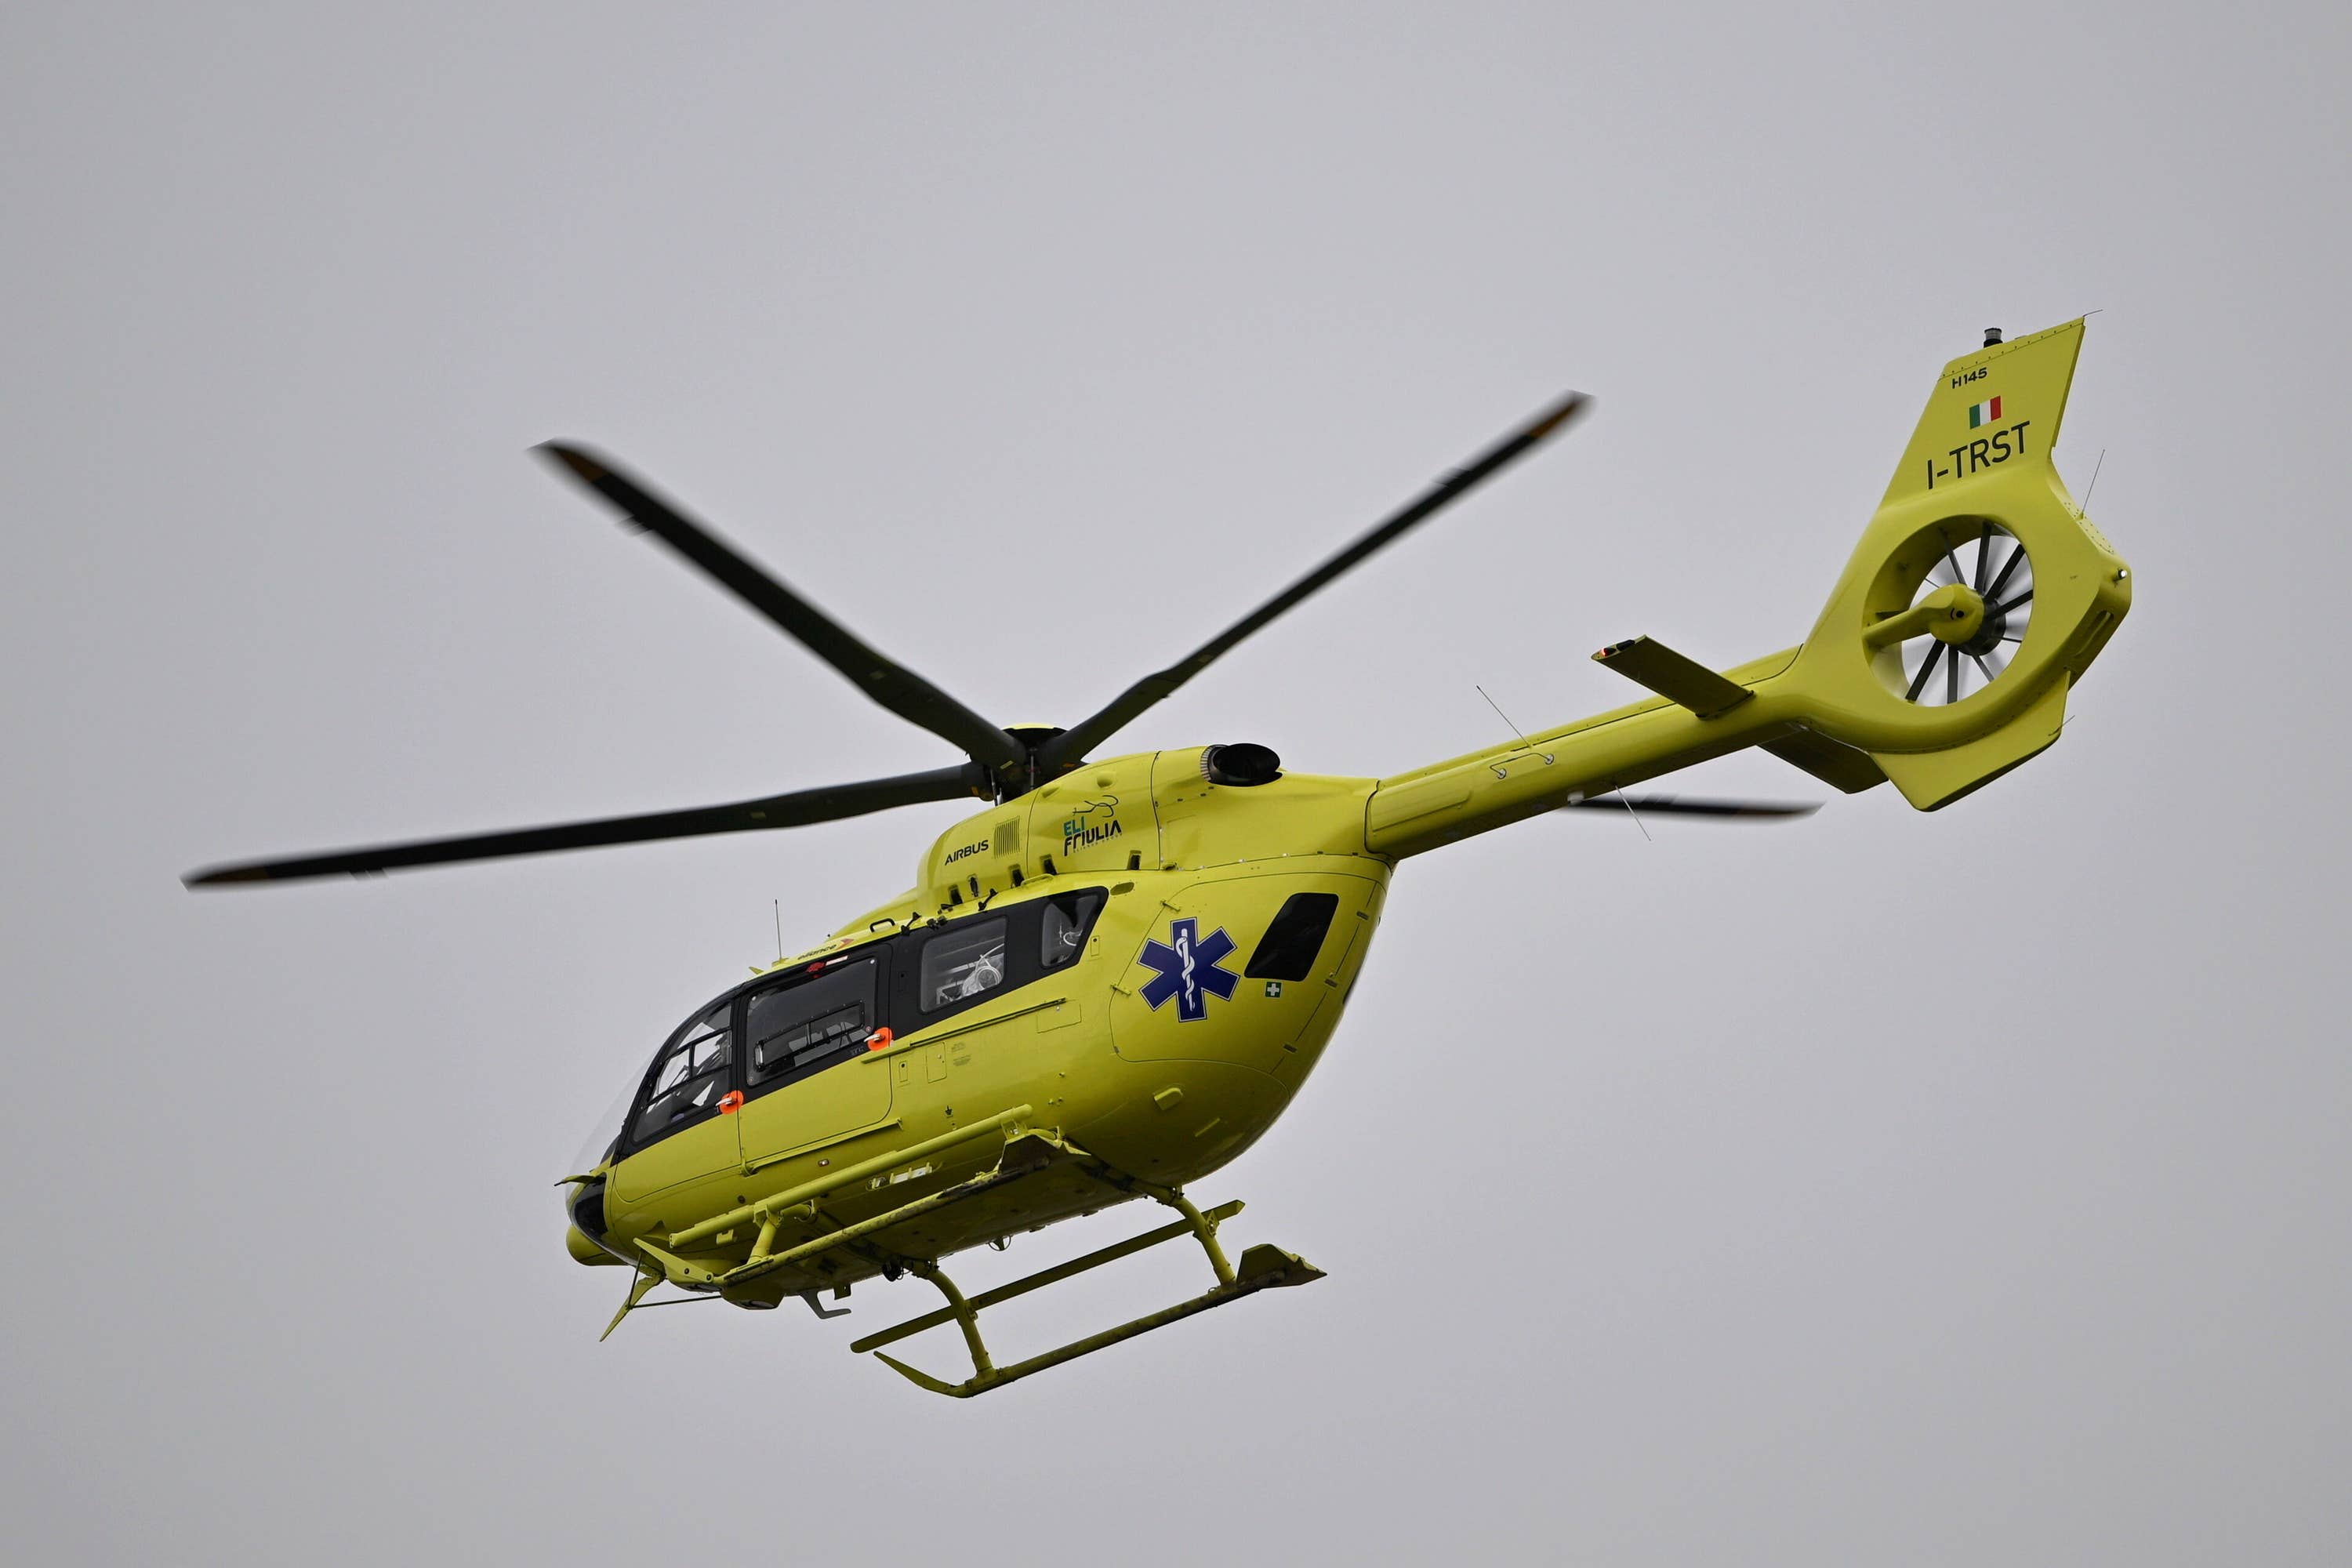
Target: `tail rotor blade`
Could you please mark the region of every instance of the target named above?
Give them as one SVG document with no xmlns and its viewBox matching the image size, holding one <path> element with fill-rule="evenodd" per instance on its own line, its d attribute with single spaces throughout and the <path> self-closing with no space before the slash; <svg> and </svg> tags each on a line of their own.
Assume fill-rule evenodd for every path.
<svg viewBox="0 0 2352 1568">
<path fill-rule="evenodd" d="M 1936 666 L 1948 646 L 1939 640 L 1932 642 L 1906 695 L 1907 700 L 1916 703 L 1931 678 Z"/>
</svg>

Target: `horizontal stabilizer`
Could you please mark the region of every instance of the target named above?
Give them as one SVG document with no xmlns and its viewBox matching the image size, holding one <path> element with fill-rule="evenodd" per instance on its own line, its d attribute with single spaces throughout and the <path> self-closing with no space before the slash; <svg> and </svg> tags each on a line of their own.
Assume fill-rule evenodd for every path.
<svg viewBox="0 0 2352 1568">
<path fill-rule="evenodd" d="M 1649 637 L 1642 637 L 1602 648 L 1592 656 L 1595 660 L 1707 720 L 1717 717 L 1748 700 L 1754 693 L 1722 675 Z"/>
</svg>

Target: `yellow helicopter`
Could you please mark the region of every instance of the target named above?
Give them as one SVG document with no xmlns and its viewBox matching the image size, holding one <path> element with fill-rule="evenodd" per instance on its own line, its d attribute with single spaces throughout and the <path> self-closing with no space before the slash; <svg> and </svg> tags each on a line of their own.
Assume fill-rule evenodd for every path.
<svg viewBox="0 0 2352 1568">
<path fill-rule="evenodd" d="M 1622 708 L 1381 779 L 1294 773 L 1262 744 L 1223 743 L 1093 759 L 1099 745 L 1256 630 L 1538 446 L 1586 406 L 1570 395 L 1210 641 L 1066 729 L 998 726 L 877 651 L 606 459 L 566 444 L 541 448 L 588 488 L 840 670 L 878 703 L 960 748 L 963 764 L 721 805 L 241 864 L 191 874 L 190 887 L 288 879 L 805 824 L 965 795 L 991 803 L 939 837 L 921 857 L 914 887 L 698 1008 L 661 1045 L 632 1093 L 567 1177 L 570 1255 L 632 1276 L 606 1335 L 656 1289 L 763 1310 L 797 1295 L 823 1319 L 856 1281 L 916 1275 L 938 1289 L 945 1305 L 853 1342 L 861 1353 L 954 1321 L 974 1369 L 953 1383 L 880 1355 L 921 1388 L 967 1397 L 1255 1293 L 1323 1277 L 1297 1255 L 1260 1243 L 1230 1260 L 1218 1233 L 1242 1205 L 1199 1208 L 1184 1191 L 1260 1138 L 1294 1098 L 1339 1024 L 1400 860 L 1563 806 L 1768 816 L 1811 808 L 1628 797 L 1627 788 L 1696 763 L 1757 746 L 1847 794 L 1890 782 L 1918 810 L 1937 810 L 2016 767 L 2058 738 L 2067 697 L 2130 605 L 2129 569 L 2071 498 L 2051 461 L 2082 336 L 2081 320 L 1958 358 L 1942 370 L 1887 491 L 1805 642 L 1719 673 L 1642 637 L 1592 656 L 1654 694 Z M 1185 1237 L 1203 1249 L 1215 1283 L 1185 1301 L 1009 1365 L 993 1361 L 978 1327 L 984 1309 Z M 969 1298 L 940 1269 L 948 1256 L 1137 1198 L 1166 1205 L 1171 1222 Z"/>
</svg>

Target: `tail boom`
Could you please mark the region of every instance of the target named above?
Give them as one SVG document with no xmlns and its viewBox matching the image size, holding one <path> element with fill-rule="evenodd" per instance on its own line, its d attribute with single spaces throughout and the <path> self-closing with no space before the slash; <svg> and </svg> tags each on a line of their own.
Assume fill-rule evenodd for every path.
<svg viewBox="0 0 2352 1568">
<path fill-rule="evenodd" d="M 1783 684 L 1801 650 L 1788 649 L 1727 670 L 1723 678 L 1752 693 L 1716 717 L 1706 718 L 1671 699 L 1657 697 L 1489 749 L 1379 781 L 1367 806 L 1367 847 L 1375 855 L 1393 858 L 1417 854 L 1551 810 L 1570 800 L 1599 795 L 1743 749 L 1797 740 L 1808 731 L 1802 705 Z"/>
</svg>

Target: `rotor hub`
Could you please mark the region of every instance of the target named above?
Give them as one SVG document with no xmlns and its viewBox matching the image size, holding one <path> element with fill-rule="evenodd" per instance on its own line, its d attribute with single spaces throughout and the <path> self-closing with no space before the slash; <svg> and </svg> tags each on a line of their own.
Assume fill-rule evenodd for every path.
<svg viewBox="0 0 2352 1568">
<path fill-rule="evenodd" d="M 2011 618 L 2009 615 L 1989 613 L 1979 602 L 1978 608 L 1978 627 L 1974 634 L 1955 643 L 1960 653 L 1974 658 L 1986 658 L 2000 649 L 2007 639 Z"/>
<path fill-rule="evenodd" d="M 1982 596 L 1965 585 L 1956 584 L 1935 591 L 1920 602 L 1920 607 L 1931 609 L 1936 614 L 1928 627 L 1934 637 L 1944 643 L 1965 646 L 1981 635 L 1986 605 Z"/>
</svg>

